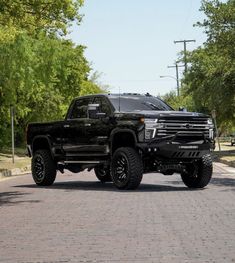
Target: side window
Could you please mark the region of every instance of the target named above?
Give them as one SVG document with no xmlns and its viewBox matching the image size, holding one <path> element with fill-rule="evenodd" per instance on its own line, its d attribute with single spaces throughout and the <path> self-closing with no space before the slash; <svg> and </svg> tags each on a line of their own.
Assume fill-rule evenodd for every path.
<svg viewBox="0 0 235 263">
<path fill-rule="evenodd" d="M 99 112 L 106 113 L 108 115 L 112 114 L 111 113 L 111 109 L 110 106 L 107 101 L 104 97 L 95 97 L 94 101 L 93 102 L 94 104 L 98 104 L 100 105 Z"/>
<path fill-rule="evenodd" d="M 70 119 L 85 118 L 87 118 L 87 112 L 88 104 L 92 103 L 91 102 L 91 98 L 82 98 L 84 99 L 77 100 L 74 105 L 70 116 Z"/>
</svg>

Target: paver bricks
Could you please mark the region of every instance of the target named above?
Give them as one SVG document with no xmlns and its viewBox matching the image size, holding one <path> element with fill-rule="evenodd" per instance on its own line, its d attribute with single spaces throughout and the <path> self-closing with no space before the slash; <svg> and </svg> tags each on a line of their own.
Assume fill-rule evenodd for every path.
<svg viewBox="0 0 235 263">
<path fill-rule="evenodd" d="M 178 175 L 165 177 L 159 174 L 146 174 L 140 187 L 137 191 L 118 191 L 111 183 L 105 184 L 98 182 L 93 174 L 82 173 L 75 175 L 59 175 L 54 185 L 47 188 L 35 186 L 30 176 L 17 177 L 0 183 L 0 203 L 1 207 L 0 228 L 0 262 L 31 262 L 35 263 L 50 262 L 161 262 L 196 262 L 235 262 L 235 175 L 220 167 L 216 167 L 213 180 L 206 189 L 191 191 L 183 185 Z"/>
</svg>

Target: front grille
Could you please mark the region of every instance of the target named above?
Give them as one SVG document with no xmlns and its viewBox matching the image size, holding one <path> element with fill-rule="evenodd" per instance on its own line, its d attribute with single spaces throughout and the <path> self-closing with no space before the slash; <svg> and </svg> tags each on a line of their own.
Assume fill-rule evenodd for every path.
<svg viewBox="0 0 235 263">
<path fill-rule="evenodd" d="M 192 137 L 203 133 L 206 138 L 209 138 L 209 126 L 206 118 L 198 117 L 169 117 L 165 117 L 161 119 L 158 119 L 158 123 L 160 127 L 157 130 L 156 137 L 160 137 L 174 135 L 177 133 L 181 134 L 183 137 L 183 135 Z"/>
</svg>

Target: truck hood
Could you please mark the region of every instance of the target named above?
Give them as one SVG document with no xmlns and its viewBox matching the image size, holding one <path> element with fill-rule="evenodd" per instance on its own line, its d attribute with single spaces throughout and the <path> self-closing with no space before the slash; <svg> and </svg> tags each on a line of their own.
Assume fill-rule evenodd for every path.
<svg viewBox="0 0 235 263">
<path fill-rule="evenodd" d="M 137 111 L 129 112 L 121 112 L 115 113 L 115 116 L 120 117 L 128 116 L 129 117 L 142 117 L 149 118 L 174 117 L 187 117 L 191 118 L 196 117 L 209 118 L 209 116 L 201 113 L 193 112 L 172 111 L 141 111 L 135 110 Z"/>
</svg>

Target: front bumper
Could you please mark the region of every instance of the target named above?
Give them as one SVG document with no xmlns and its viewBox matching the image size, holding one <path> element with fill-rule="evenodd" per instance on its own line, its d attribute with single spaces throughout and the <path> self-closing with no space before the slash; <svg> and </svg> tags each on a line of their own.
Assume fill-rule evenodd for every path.
<svg viewBox="0 0 235 263">
<path fill-rule="evenodd" d="M 152 155 L 172 159 L 199 159 L 204 155 L 211 152 L 214 147 L 214 141 L 205 138 L 203 134 L 197 136 L 192 140 L 191 138 L 188 140 L 187 136 L 180 134 L 176 134 L 176 135 L 158 139 L 153 139 L 148 142 L 142 143 L 138 143 L 137 146 L 139 148 L 143 151 L 144 155 Z"/>
</svg>

